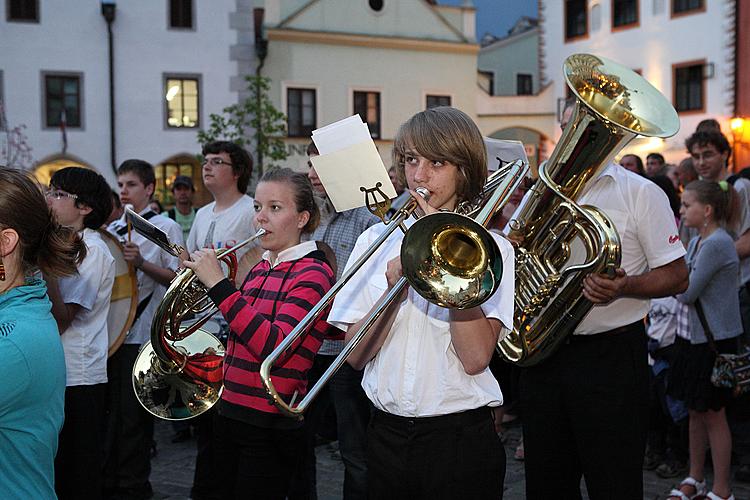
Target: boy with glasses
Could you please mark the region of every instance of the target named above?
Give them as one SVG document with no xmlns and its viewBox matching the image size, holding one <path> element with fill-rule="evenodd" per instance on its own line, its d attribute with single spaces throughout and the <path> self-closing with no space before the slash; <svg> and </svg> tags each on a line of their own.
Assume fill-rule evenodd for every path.
<svg viewBox="0 0 750 500">
<path fill-rule="evenodd" d="M 192 253 L 205 248 L 229 248 L 257 233 L 254 223 L 254 200 L 246 194 L 252 171 L 252 160 L 247 151 L 234 143 L 226 141 L 214 141 L 203 146 L 202 153 L 204 160 L 202 166 L 202 177 L 204 185 L 213 196 L 214 201 L 197 210 L 186 244 L 187 251 Z M 213 469 L 212 428 L 213 410 L 195 420 L 196 428 L 198 452 L 196 459 L 194 482 L 191 494 L 193 499 L 209 498 L 214 492 L 216 475 Z M 248 257 L 243 262 L 251 261 L 250 268 L 260 259 L 260 248 L 257 242 L 240 249 L 236 255 L 238 263 L 247 253 Z M 226 325 L 223 317 L 219 312 L 214 318 L 221 324 Z M 248 272 L 238 270 L 237 279 L 242 280 Z"/>
<path fill-rule="evenodd" d="M 100 498 L 102 492 L 101 465 L 104 455 L 102 434 L 106 396 L 108 342 L 107 319 L 115 273 L 114 259 L 98 231 L 112 210 L 110 188 L 103 177 L 92 170 L 76 167 L 68 167 L 55 172 L 46 195 L 47 203 L 54 213 L 59 224 L 73 228 L 81 235 L 86 246 L 86 257 L 78 266 L 78 274 L 56 280 L 46 275 L 48 294 L 52 302 L 52 312 L 58 325 L 66 362 L 65 421 L 60 435 L 58 452 L 55 461 L 55 489 L 59 498 Z"/>
</svg>

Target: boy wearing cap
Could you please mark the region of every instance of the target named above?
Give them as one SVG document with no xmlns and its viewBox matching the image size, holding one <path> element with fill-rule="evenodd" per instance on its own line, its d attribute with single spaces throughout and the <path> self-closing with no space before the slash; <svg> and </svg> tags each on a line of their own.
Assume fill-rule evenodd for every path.
<svg viewBox="0 0 750 500">
<path fill-rule="evenodd" d="M 168 217 L 176 221 L 181 227 L 183 234 L 183 241 L 187 241 L 189 233 L 195 219 L 197 209 L 193 207 L 193 197 L 195 190 L 191 177 L 183 175 L 177 175 L 172 185 L 172 191 L 175 202 L 175 206 L 167 211 Z"/>
</svg>

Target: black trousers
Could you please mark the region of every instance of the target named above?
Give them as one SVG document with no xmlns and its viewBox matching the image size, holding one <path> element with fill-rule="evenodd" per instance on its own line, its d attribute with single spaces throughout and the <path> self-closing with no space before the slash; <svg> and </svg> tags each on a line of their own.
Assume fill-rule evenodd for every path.
<svg viewBox="0 0 750 500">
<path fill-rule="evenodd" d="M 294 480 L 288 500 L 317 500 L 316 461 L 315 448 L 316 434 L 330 435 L 335 433 L 338 437 L 339 449 L 345 467 L 343 493 L 343 500 L 357 500 L 367 498 L 367 473 L 366 460 L 367 428 L 370 418 L 372 406 L 361 386 L 362 372 L 355 370 L 345 362 L 318 395 L 309 408 L 305 415 L 306 448 L 300 473 Z M 317 354 L 308 375 L 308 387 L 312 387 L 335 360 L 335 356 Z M 335 429 L 325 429 L 328 422 L 326 418 L 332 406 L 335 411 Z"/>
<path fill-rule="evenodd" d="M 522 405 L 527 500 L 556 498 L 581 499 L 580 480 L 583 474 L 591 500 L 643 499 L 642 468 L 647 432 L 648 408 L 648 380 L 647 341 L 642 321 L 612 331 L 590 336 L 571 336 L 554 356 L 537 366 L 521 370 L 520 393 Z"/>
<path fill-rule="evenodd" d="M 58 451 L 55 460 L 55 489 L 59 499 L 102 499 L 102 467 L 104 456 L 104 415 L 106 396 L 106 384 L 96 384 L 94 385 L 70 386 L 65 389 L 65 420 L 59 438 Z"/>
<path fill-rule="evenodd" d="M 286 498 L 292 479 L 299 469 L 305 445 L 304 431 L 301 427 L 297 429 L 267 429 L 225 417 L 215 412 L 214 427 L 214 453 L 219 475 L 214 481 L 222 499 L 255 499 L 282 500 Z"/>
<path fill-rule="evenodd" d="M 505 451 L 495 431 L 490 408 L 484 407 L 464 412 L 435 417 L 415 418 L 401 417 L 375 410 L 368 429 L 368 491 L 370 499 L 474 499 L 481 500 L 502 498 L 505 470 Z"/>
<path fill-rule="evenodd" d="M 107 446 L 107 453 L 105 465 L 105 492 L 109 495 L 116 495 L 120 498 L 150 498 L 151 490 L 149 479 L 151 469 L 150 458 L 154 426 L 153 416 L 144 409 L 137 400 L 132 384 L 132 369 L 140 348 L 138 344 L 124 344 L 108 359 Z"/>
</svg>

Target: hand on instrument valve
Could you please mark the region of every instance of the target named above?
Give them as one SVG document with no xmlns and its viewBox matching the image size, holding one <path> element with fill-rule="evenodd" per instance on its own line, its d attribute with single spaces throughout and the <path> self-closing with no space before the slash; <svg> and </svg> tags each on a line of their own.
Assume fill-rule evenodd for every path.
<svg viewBox="0 0 750 500">
<path fill-rule="evenodd" d="M 584 278 L 583 285 L 583 294 L 587 299 L 596 304 L 606 304 L 624 295 L 624 291 L 628 280 L 628 277 L 622 268 L 615 269 L 615 275 L 612 279 L 606 274 L 590 274 Z"/>
<path fill-rule="evenodd" d="M 140 254 L 139 246 L 132 242 L 124 242 L 123 245 L 123 256 L 125 261 L 131 264 L 136 268 L 140 269 L 144 262 L 144 258 Z"/>
<path fill-rule="evenodd" d="M 183 261 L 183 266 L 189 269 L 193 270 L 198 279 L 209 289 L 210 289 L 226 277 L 223 272 L 216 256 L 216 251 L 212 249 L 203 249 L 192 253 L 190 262 L 187 260 Z"/>
<path fill-rule="evenodd" d="M 400 256 L 398 256 L 388 261 L 386 271 L 386 277 L 389 289 L 393 288 L 403 275 L 402 267 L 400 259 Z M 404 287 L 404 288 L 397 301 L 401 301 L 405 300 L 408 293 L 408 285 Z"/>
</svg>

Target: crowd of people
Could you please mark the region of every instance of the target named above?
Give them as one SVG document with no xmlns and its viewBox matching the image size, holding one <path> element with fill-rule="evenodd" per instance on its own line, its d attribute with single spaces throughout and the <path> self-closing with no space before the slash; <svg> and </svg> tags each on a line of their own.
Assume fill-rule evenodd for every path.
<svg viewBox="0 0 750 500">
<path fill-rule="evenodd" d="M 522 420 L 527 499 L 581 498 L 581 478 L 591 499 L 642 499 L 644 468 L 680 480 L 668 499 L 732 499 L 730 468 L 733 450 L 740 461 L 737 480 L 750 480 L 750 441 L 746 418 L 729 391 L 711 386 L 710 375 L 716 353 L 737 353 L 750 327 L 750 179 L 728 172 L 730 147 L 715 121 L 707 121 L 686 142 L 688 157 L 675 167 L 655 152 L 643 159 L 631 153 L 604 167 L 578 202 L 597 207 L 609 217 L 619 234 L 623 259 L 614 273 L 586 275 L 581 292 L 595 306 L 555 353 L 541 364 L 521 369 L 498 358 L 496 344 L 514 328 L 515 243 L 501 230 L 511 215 L 496 220 L 491 234 L 504 268 L 497 292 L 479 306 L 455 310 L 432 304 L 410 286 L 399 291 L 300 421 L 286 416 L 270 403 L 261 381 L 260 364 L 387 228 L 365 207 L 337 213 L 311 160 L 307 175 L 287 169 L 271 169 L 260 178 L 252 197 L 247 193 L 252 171 L 251 155 L 233 142 L 215 141 L 202 147 L 202 181 L 214 201 L 196 210 L 192 203 L 193 179 L 179 175 L 170 183 L 176 205 L 165 211 L 154 200 L 154 167 L 141 159 L 126 160 L 117 169 L 117 190 L 113 192 L 103 177 L 88 168 L 61 168 L 43 188 L 23 173 L 0 166 L 0 373 L 6 381 L 0 400 L 0 498 L 151 498 L 150 462 L 155 450 L 153 416 L 141 406 L 132 386 L 134 364 L 142 345 L 150 340 L 154 314 L 180 267 L 192 270 L 218 311 L 211 320 L 225 348 L 222 392 L 218 403 L 193 421 L 173 422 L 175 441 L 196 436 L 197 453 L 191 498 L 317 499 L 315 447 L 319 435 L 336 435 L 345 471 L 342 498 L 503 498 L 506 462 L 502 440 L 503 420 L 514 413 Z M 461 202 L 476 200 L 487 180 L 488 159 L 483 138 L 473 120 L 457 109 L 439 106 L 416 114 L 400 127 L 393 144 L 391 178 L 399 195 L 396 208 L 413 198 L 418 216 L 454 210 Z M 315 383 L 403 277 L 400 254 L 404 232 L 394 231 L 338 294 L 330 309 L 272 370 L 276 389 L 288 401 Z M 139 300 L 123 345 L 108 357 L 107 315 L 116 284 L 115 261 L 103 239 L 104 230 L 121 241 L 122 258 L 135 269 Z M 179 258 L 131 228 L 122 210 L 126 205 L 187 251 Z M 264 234 L 238 252 L 239 272 L 234 280 L 227 278 L 215 253 L 256 235 L 262 228 Z M 706 480 L 706 448 L 714 470 L 711 485 Z M 407 232 L 417 218 L 411 214 L 403 224 Z M 314 143 L 309 144 L 308 157 L 319 155 Z"/>
</svg>

